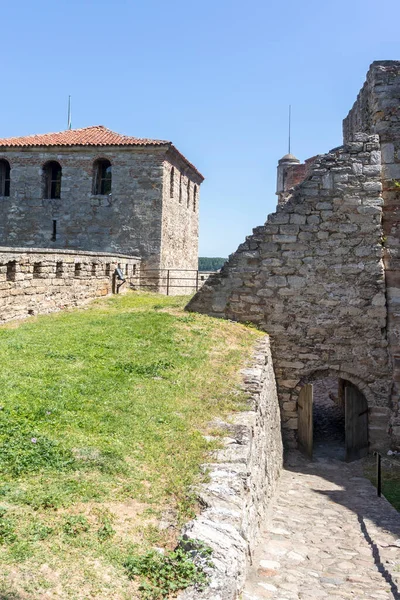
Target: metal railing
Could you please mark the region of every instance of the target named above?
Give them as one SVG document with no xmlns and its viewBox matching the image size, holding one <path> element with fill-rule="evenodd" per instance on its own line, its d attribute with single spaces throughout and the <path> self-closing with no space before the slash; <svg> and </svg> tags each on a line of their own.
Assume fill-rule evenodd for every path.
<svg viewBox="0 0 400 600">
<path fill-rule="evenodd" d="M 384 464 L 386 463 L 390 465 L 390 468 L 395 467 L 400 468 L 400 461 L 390 459 L 381 455 L 378 451 L 374 451 L 373 455 L 376 457 L 376 480 L 377 494 L 380 498 L 382 495 L 382 463 Z"/>
<path fill-rule="evenodd" d="M 176 295 L 193 293 L 199 290 L 213 271 L 202 271 L 190 269 L 140 269 L 137 274 L 130 278 L 130 285 L 135 289 L 154 291 L 168 295 L 175 292 Z"/>
</svg>

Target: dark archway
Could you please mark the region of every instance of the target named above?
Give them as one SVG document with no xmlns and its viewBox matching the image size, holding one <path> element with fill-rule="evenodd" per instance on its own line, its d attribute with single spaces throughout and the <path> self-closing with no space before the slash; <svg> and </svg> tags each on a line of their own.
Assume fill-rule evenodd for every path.
<svg viewBox="0 0 400 600">
<path fill-rule="evenodd" d="M 368 405 L 364 394 L 352 382 L 342 379 L 326 377 L 304 385 L 301 389 L 298 400 L 298 444 L 301 451 L 310 457 L 328 457 L 350 461 L 358 459 L 368 454 Z"/>
</svg>

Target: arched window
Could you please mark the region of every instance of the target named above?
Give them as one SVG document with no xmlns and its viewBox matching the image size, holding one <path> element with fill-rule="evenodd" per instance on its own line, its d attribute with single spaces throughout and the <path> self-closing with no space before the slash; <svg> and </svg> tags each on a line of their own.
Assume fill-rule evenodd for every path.
<svg viewBox="0 0 400 600">
<path fill-rule="evenodd" d="M 62 170 L 61 166 L 58 162 L 54 161 L 50 161 L 44 165 L 43 170 L 44 190 L 44 199 L 59 199 L 61 196 L 61 186 Z"/>
<path fill-rule="evenodd" d="M 193 209 L 194 213 L 196 211 L 197 199 L 197 185 L 194 185 L 193 198 Z"/>
<path fill-rule="evenodd" d="M 170 172 L 170 198 L 173 198 L 174 196 L 174 186 L 175 174 L 175 170 L 173 166 Z"/>
<path fill-rule="evenodd" d="M 10 166 L 8 161 L 4 160 L 0 160 L 0 196 L 10 196 Z"/>
<path fill-rule="evenodd" d="M 107 195 L 111 193 L 112 187 L 112 166 L 109 160 L 105 159 L 98 159 L 94 164 L 93 191 L 93 195 Z"/>
</svg>

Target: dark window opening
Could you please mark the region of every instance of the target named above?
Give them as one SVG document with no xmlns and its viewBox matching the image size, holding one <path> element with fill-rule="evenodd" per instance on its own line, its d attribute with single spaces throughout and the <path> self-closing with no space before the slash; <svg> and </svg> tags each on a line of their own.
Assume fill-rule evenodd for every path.
<svg viewBox="0 0 400 600">
<path fill-rule="evenodd" d="M 197 185 L 194 186 L 193 197 L 193 209 L 194 213 L 196 211 L 197 199 Z"/>
<path fill-rule="evenodd" d="M 81 263 L 75 263 L 74 276 L 76 277 L 80 277 L 81 273 Z"/>
<path fill-rule="evenodd" d="M 61 196 L 61 186 L 62 170 L 61 166 L 58 162 L 54 161 L 50 161 L 43 167 L 44 183 L 44 199 L 59 199 Z"/>
<path fill-rule="evenodd" d="M 190 204 L 190 181 L 188 178 L 187 183 L 187 208 L 189 208 Z"/>
<path fill-rule="evenodd" d="M 98 159 L 94 164 L 93 195 L 107 195 L 111 193 L 112 185 L 112 167 L 110 161 L 103 159 Z"/>
<path fill-rule="evenodd" d="M 91 274 L 92 276 L 96 276 L 96 274 L 97 264 L 93 262 L 91 268 Z"/>
<path fill-rule="evenodd" d="M 40 262 L 35 262 L 33 266 L 33 278 L 40 278 L 40 277 L 42 273 L 42 263 Z"/>
<path fill-rule="evenodd" d="M 63 275 L 63 262 L 59 261 L 57 262 L 56 263 L 56 278 L 61 278 Z"/>
<path fill-rule="evenodd" d="M 134 264 L 133 267 L 132 274 L 135 275 L 136 275 L 136 264 Z"/>
<path fill-rule="evenodd" d="M 128 276 L 129 272 L 129 266 L 130 265 L 126 264 L 125 269 L 125 275 Z"/>
<path fill-rule="evenodd" d="M 174 188 L 175 170 L 173 166 L 170 173 L 170 198 L 173 198 L 174 196 Z"/>
<path fill-rule="evenodd" d="M 180 174 L 179 185 L 179 203 L 182 203 L 182 174 Z"/>
<path fill-rule="evenodd" d="M 57 235 L 57 221 L 55 220 L 53 220 L 52 232 L 52 236 L 51 240 L 54 241 L 56 241 Z"/>
<path fill-rule="evenodd" d="M 106 263 L 105 271 L 105 275 L 109 277 L 111 273 L 111 265 L 110 263 Z"/>
<path fill-rule="evenodd" d="M 7 160 L 0 160 L 0 196 L 10 197 L 10 166 Z"/>
<path fill-rule="evenodd" d="M 6 276 L 6 280 L 9 281 L 15 281 L 16 277 L 16 261 L 9 261 L 7 264 Z"/>
</svg>

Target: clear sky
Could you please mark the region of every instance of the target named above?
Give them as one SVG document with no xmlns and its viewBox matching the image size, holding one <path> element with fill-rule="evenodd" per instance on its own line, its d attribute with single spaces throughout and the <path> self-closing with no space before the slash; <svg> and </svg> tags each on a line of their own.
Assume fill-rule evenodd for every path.
<svg viewBox="0 0 400 600">
<path fill-rule="evenodd" d="M 288 1 L 250 0 L 111 0 L 15 0 L 3 3 L 1 14 L 2 81 L 1 90 L 1 137 L 58 131 L 66 128 L 68 93 L 73 97 L 73 128 L 102 124 L 123 134 L 171 140 L 207 178 L 201 188 L 200 227 L 200 256 L 228 256 L 254 227 L 263 223 L 276 204 L 275 183 L 277 160 L 287 152 L 287 105 L 292 104 L 292 150 L 301 160 L 341 144 L 341 122 L 353 103 L 371 62 L 380 59 L 400 59 L 400 0 L 337 0 L 323 3 L 319 0 Z"/>
</svg>

